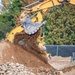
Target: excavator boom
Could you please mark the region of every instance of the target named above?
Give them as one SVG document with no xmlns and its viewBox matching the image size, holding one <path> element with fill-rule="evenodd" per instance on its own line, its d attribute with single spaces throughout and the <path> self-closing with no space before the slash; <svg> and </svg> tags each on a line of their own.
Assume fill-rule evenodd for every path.
<svg viewBox="0 0 75 75">
<path fill-rule="evenodd" d="M 54 6 L 59 5 L 62 3 L 67 2 L 71 2 L 69 3 L 75 4 L 75 0 L 70 0 L 72 1 L 66 0 L 39 0 L 35 2 L 24 7 L 22 7 L 23 10 L 20 16 L 21 25 L 16 27 L 17 28 L 12 29 L 11 32 L 6 35 L 6 39 L 13 43 L 14 43 L 21 46 L 21 47 L 25 49 L 26 47 L 27 49 L 27 51 L 31 53 L 32 53 L 43 61 L 47 63 L 48 63 L 46 58 L 47 54 L 47 52 L 45 52 L 42 50 L 41 49 L 41 44 L 38 45 L 37 43 L 39 42 L 37 40 L 41 34 L 42 31 L 41 31 L 40 27 L 44 25 L 46 22 L 47 21 L 43 21 L 43 17 L 42 13 L 47 11 L 47 9 Z M 31 13 L 37 13 L 34 15 L 35 14 L 32 15 Z M 42 56 L 40 55 L 44 54 L 44 56 Z M 43 44 L 42 45 L 43 47 Z M 32 49 L 34 50 L 31 50 Z"/>
<path fill-rule="evenodd" d="M 6 39 L 9 40 L 10 42 L 13 42 L 14 41 L 15 34 L 16 34 L 23 31 L 24 29 L 25 33 L 29 34 L 30 35 L 30 34 L 33 34 L 36 33 L 41 26 L 45 23 L 42 22 L 43 21 L 43 16 L 42 16 L 42 13 L 39 11 L 46 12 L 47 9 L 53 6 L 55 6 L 61 4 L 61 3 L 66 1 L 66 2 L 70 2 L 71 4 L 75 4 L 75 0 L 71 0 L 69 1 L 69 0 L 39 0 L 22 8 L 22 9 L 24 9 L 23 12 L 21 13 L 21 15 L 20 15 L 20 20 L 22 24 L 21 26 L 18 26 L 16 28 L 12 29 L 10 33 L 6 34 Z M 29 18 L 30 19 L 29 24 L 28 21 L 26 20 L 27 19 L 27 16 L 29 13 L 37 12 L 37 15 Z M 36 20 L 38 23 L 34 23 Z M 21 28 L 19 30 L 16 29 Z M 28 27 L 29 29 L 26 28 Z M 29 27 L 27 25 L 29 25 Z M 30 28 L 32 29 L 30 30 Z M 39 28 L 36 28 L 39 27 Z M 33 24 L 31 25 L 31 24 Z M 38 26 L 37 25 L 38 24 Z M 26 30 L 27 29 L 27 30 Z M 34 29 L 34 30 L 33 30 Z M 29 32 L 30 31 L 30 32 Z"/>
<path fill-rule="evenodd" d="M 28 13 L 33 13 L 33 12 L 37 12 L 37 15 L 39 12 L 41 13 L 40 11 L 45 12 L 47 11 L 48 8 L 52 7 L 57 5 L 60 5 L 61 3 L 63 3 L 63 2 L 70 2 L 69 0 L 39 0 L 31 4 L 30 4 L 24 7 L 23 7 L 24 11 L 21 13 L 20 19 L 21 23 L 23 23 L 24 24 L 24 28 L 26 33 L 30 35 L 36 33 L 43 24 L 42 22 L 43 21 L 43 18 L 39 21 L 40 18 L 40 16 L 37 17 L 38 18 L 38 21 L 36 21 L 41 23 L 35 23 L 35 22 L 30 21 L 30 18 L 26 16 L 28 16 Z M 72 4 L 75 4 L 73 3 L 74 2 L 74 0 L 71 1 Z M 29 19 L 27 20 L 27 19 Z M 29 23 L 27 24 L 27 23 Z M 37 25 L 39 25 L 37 26 Z M 27 27 L 29 27 L 27 28 Z M 30 28 L 28 29 L 28 28 Z M 42 15 L 42 14 L 41 14 Z M 28 21 L 29 21 L 29 22 Z"/>
<path fill-rule="evenodd" d="M 42 18 L 39 23 L 38 21 L 36 22 L 32 22 L 28 14 L 29 13 L 34 12 L 38 12 L 37 15 L 41 9 L 42 12 L 46 12 L 47 9 L 55 5 L 59 5 L 60 4 L 57 0 L 53 2 L 53 0 L 39 0 L 35 2 L 24 7 L 24 13 L 23 11 L 20 17 L 20 20 L 23 25 L 25 32 L 26 33 L 30 35 L 36 33 L 42 25 L 43 25 L 47 22 L 42 22 L 43 20 Z M 38 19 L 40 19 L 40 16 L 38 16 Z"/>
</svg>

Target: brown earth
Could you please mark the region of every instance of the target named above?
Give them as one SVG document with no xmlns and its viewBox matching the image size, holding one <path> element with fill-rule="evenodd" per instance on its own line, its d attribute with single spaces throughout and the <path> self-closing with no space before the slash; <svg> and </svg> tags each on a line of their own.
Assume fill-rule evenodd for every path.
<svg viewBox="0 0 75 75">
<path fill-rule="evenodd" d="M 49 60 L 49 64 L 55 68 L 55 69 L 59 70 L 70 64 L 71 60 L 71 57 L 67 57 L 55 56 L 51 56 L 51 60 Z"/>
<path fill-rule="evenodd" d="M 71 62 L 71 63 L 60 70 L 60 75 L 75 75 L 75 62 Z"/>
<path fill-rule="evenodd" d="M 11 43 L 4 40 L 3 39 L 0 43 L 0 64 L 6 63 L 7 62 L 11 62 L 23 64 L 28 67 L 30 67 L 34 69 L 35 71 L 36 73 L 36 71 L 41 72 L 47 72 L 51 71 L 52 72 L 56 72 L 56 70 L 51 66 L 47 64 L 41 60 L 33 54 L 23 49 L 17 45 L 15 45 Z M 73 70 L 75 69 L 75 68 L 74 64 L 73 66 L 66 67 L 61 70 L 64 74 L 60 74 L 63 75 L 68 75 L 70 71 L 72 74 L 71 70 L 72 71 L 75 73 Z"/>
<path fill-rule="evenodd" d="M 43 64 L 43 62 L 40 61 L 39 58 L 38 58 L 34 55 L 21 48 L 17 45 L 11 44 L 10 42 L 2 41 L 1 40 L 0 47 L 0 55 L 1 53 L 0 57 L 2 58 L 0 58 L 2 61 L 0 63 L 3 62 L 1 63 L 12 62 L 16 62 L 14 63 L 18 62 L 22 64 L 25 64 L 26 66 L 33 67 L 38 67 L 42 65 L 42 64 L 45 66 L 47 66 Z M 39 64 L 37 64 L 38 62 Z M 42 63 L 40 63 L 40 62 L 41 62 Z"/>
<path fill-rule="evenodd" d="M 37 57 L 44 62 L 48 64 L 46 54 L 47 56 L 46 52 L 43 51 L 45 50 L 42 50 L 38 47 L 37 40 L 41 32 L 41 28 L 39 31 L 32 35 L 29 35 L 25 34 L 25 32 L 24 31 L 20 33 L 15 35 L 14 42 L 16 46 L 16 44 L 25 50 L 33 54 Z"/>
<path fill-rule="evenodd" d="M 3 39 L 0 43 L 0 64 L 1 64 L 9 62 L 17 63 L 24 64 L 25 66 L 33 68 L 36 73 L 37 71 L 40 72 L 49 72 L 58 73 L 55 75 L 59 75 L 57 70 L 56 70 L 57 68 L 56 67 L 59 67 L 60 65 L 63 65 L 67 63 L 67 65 L 70 61 L 69 62 L 68 58 L 65 58 L 65 59 L 61 57 L 52 57 L 50 61 L 49 60 L 50 64 L 48 64 L 47 59 L 45 54 L 38 46 L 36 42 L 37 39 L 40 34 L 40 29 L 36 34 L 32 35 L 28 35 L 23 32 L 19 34 L 16 35 L 14 41 L 15 39 L 14 44 L 4 40 Z M 74 68 L 75 70 L 75 66 L 70 66 L 61 70 L 63 73 L 64 73 L 72 71 Z M 56 66 L 55 68 L 54 67 L 53 69 L 54 65 Z M 51 63 L 52 65 L 52 66 L 50 65 Z M 61 64 L 59 65 L 57 64 Z M 20 42 L 21 41 L 23 42 Z"/>
<path fill-rule="evenodd" d="M 50 72 L 48 71 L 52 72 L 56 72 L 58 70 L 56 70 L 51 66 L 48 64 L 47 64 L 40 59 L 38 57 L 31 53 L 26 50 L 23 49 L 17 45 L 15 45 L 11 43 L 4 40 L 3 39 L 0 43 L 0 64 L 6 63 L 7 62 L 11 62 L 23 64 L 28 67 L 29 67 L 33 68 L 36 73 L 38 70 L 39 74 L 41 72 Z M 73 66 L 66 67 L 61 70 L 64 74 L 60 74 L 62 75 L 66 75 L 70 73 L 69 72 L 73 71 L 75 73 L 73 70 L 75 69 L 75 68 L 74 64 Z M 60 58 L 58 57 L 52 57 L 52 60 L 56 59 L 54 58 Z M 55 63 L 53 61 L 51 62 Z"/>
<path fill-rule="evenodd" d="M 41 67 L 48 68 L 51 72 L 52 70 L 52 72 L 56 70 L 51 66 L 50 65 L 45 63 L 36 56 L 33 54 L 23 49 L 17 45 L 15 45 L 9 42 L 7 42 L 3 40 L 3 41 L 0 42 L 0 64 L 3 64 L 7 62 L 10 62 L 23 64 L 28 67 L 32 67 L 33 69 L 33 67 L 37 68 Z"/>
<path fill-rule="evenodd" d="M 50 65 L 47 63 L 47 59 L 46 59 L 44 54 L 46 54 L 44 52 L 40 50 L 40 49 L 36 43 L 36 40 L 40 34 L 40 29 L 37 33 L 31 36 L 30 36 L 26 34 L 24 36 L 24 33 L 18 34 L 16 35 L 15 42 L 14 43 L 16 44 L 11 43 L 7 41 L 3 40 L 0 42 L 0 64 L 7 63 L 5 62 L 10 62 L 24 64 L 25 66 L 35 68 L 33 67 L 38 68 L 38 71 L 46 71 L 46 72 L 48 71 L 52 72 L 56 72 L 56 69 L 55 69 Z M 20 40 L 23 40 L 25 42 L 21 43 L 17 42 Z M 41 70 L 40 69 L 42 67 L 44 68 Z"/>
<path fill-rule="evenodd" d="M 68 66 L 63 68 L 62 71 L 64 73 L 69 72 L 73 70 L 75 70 L 75 62 L 68 65 Z"/>
<path fill-rule="evenodd" d="M 46 52 L 45 52 L 39 48 L 37 42 L 37 38 L 39 37 L 40 33 L 41 30 L 38 31 L 38 32 L 32 35 L 28 35 L 23 32 L 19 33 L 21 34 L 16 34 L 14 39 L 14 43 L 11 43 L 7 41 L 3 40 L 0 42 L 0 64 L 3 64 L 9 62 L 17 63 L 25 65 L 25 66 L 33 68 L 33 69 L 35 72 L 39 72 L 40 74 L 40 72 L 51 73 L 56 73 L 56 75 L 60 75 L 59 74 L 56 69 L 53 68 L 48 62 L 48 60 L 46 56 Z"/>
</svg>

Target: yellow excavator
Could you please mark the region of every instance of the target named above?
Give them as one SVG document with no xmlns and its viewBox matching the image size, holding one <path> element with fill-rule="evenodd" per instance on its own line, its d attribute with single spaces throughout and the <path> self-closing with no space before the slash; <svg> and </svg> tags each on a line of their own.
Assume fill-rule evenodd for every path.
<svg viewBox="0 0 75 75">
<path fill-rule="evenodd" d="M 10 31 L 11 32 L 6 34 L 6 39 L 13 43 L 14 41 L 15 35 L 18 33 L 22 32 L 24 30 L 26 34 L 31 35 L 37 32 L 41 26 L 43 26 L 46 22 L 47 21 L 43 21 L 43 17 L 42 13 L 46 13 L 47 9 L 54 6 L 58 5 L 64 2 L 69 2 L 73 4 L 75 4 L 75 0 L 38 0 L 22 8 L 23 9 L 24 9 L 20 16 L 21 25 L 16 27 Z M 33 12 L 37 12 L 33 15 L 29 16 L 30 13 L 35 13 Z"/>
<path fill-rule="evenodd" d="M 16 33 L 19 33 L 24 30 L 26 34 L 26 33 L 29 35 L 36 33 L 39 29 L 45 22 L 42 22 L 43 20 L 42 14 L 41 14 L 40 9 L 41 11 L 46 11 L 48 8 L 54 5 L 53 4 L 51 0 L 46 0 L 44 1 L 44 0 L 39 0 L 33 3 L 28 5 L 27 6 L 23 7 L 24 10 L 23 10 L 23 12 L 21 13 L 20 20 L 22 24 L 20 26 L 18 26 L 12 30 L 12 31 L 6 35 L 7 40 L 9 40 L 10 42 L 12 42 L 12 43 L 14 42 L 14 38 Z M 33 15 L 31 17 L 29 16 L 30 13 L 33 13 L 36 12 L 36 14 L 35 14 L 36 16 Z M 59 4 L 59 2 L 57 2 L 57 4 Z M 35 22 L 37 20 L 37 22 Z M 55 2 L 56 3 L 56 2 Z M 56 4 L 55 4 L 56 5 Z M 32 21 L 31 20 L 32 20 Z"/>
<path fill-rule="evenodd" d="M 44 41 L 40 41 L 41 36 L 41 32 L 42 32 L 40 28 L 47 23 L 45 22 L 47 21 L 43 21 L 43 14 L 45 14 L 48 9 L 49 8 L 54 6 L 59 5 L 65 2 L 69 2 L 73 4 L 75 4 L 75 0 L 38 0 L 24 7 L 22 7 L 22 11 L 20 16 L 20 20 L 21 24 L 20 26 L 16 26 L 15 28 L 10 31 L 10 33 L 7 33 L 6 36 L 6 40 L 10 41 L 10 42 L 19 44 L 23 47 L 28 45 L 29 46 L 33 49 L 35 49 L 35 52 L 42 53 L 44 52 L 41 50 L 39 49 L 44 46 Z M 39 48 L 38 49 L 36 43 L 40 43 L 38 44 Z M 34 47 L 32 46 L 35 45 Z M 45 51 L 44 53 L 46 53 Z"/>
</svg>

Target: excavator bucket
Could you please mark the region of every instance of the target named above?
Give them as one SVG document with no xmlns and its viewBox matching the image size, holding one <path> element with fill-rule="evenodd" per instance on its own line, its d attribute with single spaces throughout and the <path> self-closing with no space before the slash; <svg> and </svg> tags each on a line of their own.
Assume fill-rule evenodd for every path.
<svg viewBox="0 0 75 75">
<path fill-rule="evenodd" d="M 23 23 L 23 27 L 25 32 L 26 33 L 30 35 L 36 33 L 39 29 L 39 28 L 45 24 L 46 24 L 46 21 L 40 22 L 32 22 L 29 15 L 27 15 Z"/>
</svg>

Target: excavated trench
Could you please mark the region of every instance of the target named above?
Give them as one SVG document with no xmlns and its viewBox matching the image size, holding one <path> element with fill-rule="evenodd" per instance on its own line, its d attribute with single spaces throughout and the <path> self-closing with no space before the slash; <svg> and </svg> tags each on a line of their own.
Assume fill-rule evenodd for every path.
<svg viewBox="0 0 75 75">
<path fill-rule="evenodd" d="M 32 35 L 28 35 L 23 32 L 19 34 L 16 35 L 14 40 L 16 40 L 14 42 L 15 44 L 5 41 L 5 40 L 0 42 L 0 64 L 2 64 L 8 62 L 18 63 L 23 64 L 28 67 L 34 68 L 34 71 L 37 72 L 42 72 L 49 73 L 47 72 L 54 73 L 54 75 L 57 74 L 55 75 L 60 75 L 57 70 L 52 67 L 52 66 L 48 64 L 46 56 L 47 55 L 43 52 L 45 51 L 40 50 L 40 49 L 37 44 L 37 41 L 36 41 L 38 37 L 40 34 L 40 29 L 36 34 Z M 70 66 L 72 67 L 65 68 L 61 70 L 64 74 L 65 73 L 71 71 L 73 69 L 75 69 L 75 66 Z"/>
<path fill-rule="evenodd" d="M 73 66 L 69 66 L 62 69 L 63 74 L 64 73 L 69 72 L 74 69 L 75 71 L 75 63 Z"/>
<path fill-rule="evenodd" d="M 25 34 L 25 32 L 24 31 L 20 33 L 15 35 L 14 42 L 14 43 L 18 45 L 25 50 L 33 54 L 41 60 L 47 64 L 48 64 L 47 58 L 45 52 L 39 48 L 37 43 L 37 39 L 39 36 L 41 32 L 40 33 L 41 30 L 41 28 L 38 32 L 32 35 L 29 35 Z"/>
<path fill-rule="evenodd" d="M 33 35 L 28 35 L 23 32 L 19 34 L 16 35 L 14 41 L 15 39 L 14 43 L 16 44 L 14 44 L 4 40 L 0 42 L 0 64 L 3 64 L 8 62 L 19 63 L 24 65 L 28 67 L 34 68 L 34 71 L 37 72 L 42 72 L 49 73 L 47 72 L 53 73 L 57 75 L 59 75 L 56 69 L 55 69 L 50 65 L 49 65 L 47 60 L 46 55 L 43 50 L 41 50 L 38 46 L 36 42 L 37 39 L 40 34 L 40 29 L 38 32 Z"/>
</svg>

